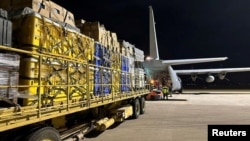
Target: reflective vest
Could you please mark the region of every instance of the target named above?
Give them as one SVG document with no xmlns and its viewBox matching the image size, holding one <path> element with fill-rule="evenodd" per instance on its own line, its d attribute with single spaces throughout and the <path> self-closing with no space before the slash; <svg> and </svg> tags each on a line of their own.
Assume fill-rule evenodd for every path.
<svg viewBox="0 0 250 141">
<path fill-rule="evenodd" d="M 164 86 L 162 89 L 163 94 L 167 94 L 169 91 L 168 87 Z"/>
</svg>

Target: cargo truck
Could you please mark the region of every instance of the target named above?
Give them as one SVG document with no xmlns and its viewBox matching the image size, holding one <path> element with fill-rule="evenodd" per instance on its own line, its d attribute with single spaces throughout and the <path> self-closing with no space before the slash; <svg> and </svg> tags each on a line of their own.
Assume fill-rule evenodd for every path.
<svg viewBox="0 0 250 141">
<path fill-rule="evenodd" d="M 145 81 L 146 77 L 142 66 L 143 58 L 143 51 L 128 43 L 114 38 L 114 32 L 111 38 L 112 43 L 102 38 L 102 41 L 84 33 L 81 27 L 74 26 L 72 21 L 65 22 L 66 17 L 57 19 L 48 17 L 56 10 L 51 10 L 54 4 L 52 1 L 36 0 L 25 0 L 25 2 L 15 1 L 7 2 L 1 5 L 6 9 L 1 9 L 0 28 L 0 138 L 1 141 L 61 141 L 75 141 L 83 139 L 85 134 L 93 130 L 100 131 L 104 131 L 117 122 L 122 122 L 128 118 L 138 118 L 140 114 L 144 114 L 145 110 L 145 97 L 149 92 L 149 88 Z M 66 13 L 64 8 L 59 12 L 60 7 L 55 4 L 57 14 Z M 38 8 L 46 9 L 46 6 L 51 6 L 47 12 L 39 13 Z M 96 30 L 88 30 L 88 33 L 99 34 L 101 32 L 95 33 Z M 73 20 L 73 14 L 69 14 L 68 20 Z M 35 4 L 39 3 L 40 7 L 31 7 Z M 30 7 L 23 7 L 26 5 Z"/>
</svg>

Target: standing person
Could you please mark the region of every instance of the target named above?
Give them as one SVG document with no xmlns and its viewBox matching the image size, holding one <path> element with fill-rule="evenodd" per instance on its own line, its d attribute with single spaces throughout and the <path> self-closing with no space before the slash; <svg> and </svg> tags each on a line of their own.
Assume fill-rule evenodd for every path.
<svg viewBox="0 0 250 141">
<path fill-rule="evenodd" d="M 172 97 L 172 83 L 170 83 L 169 90 L 169 96 Z"/>
<path fill-rule="evenodd" d="M 164 100 L 165 98 L 166 96 L 166 99 L 168 99 L 169 89 L 165 84 L 162 88 L 163 98 Z"/>
</svg>

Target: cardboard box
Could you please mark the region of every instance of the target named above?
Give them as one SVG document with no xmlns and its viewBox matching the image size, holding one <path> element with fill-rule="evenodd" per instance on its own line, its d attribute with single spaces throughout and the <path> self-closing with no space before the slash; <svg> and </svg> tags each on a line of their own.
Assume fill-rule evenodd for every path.
<svg viewBox="0 0 250 141">
<path fill-rule="evenodd" d="M 82 34 L 83 34 L 92 38 L 96 41 L 100 42 L 102 45 L 107 46 L 106 29 L 105 29 L 104 25 L 100 24 L 97 20 L 97 22 L 83 22 L 82 20 L 78 20 L 77 23 L 77 27 L 80 28 Z"/>
<path fill-rule="evenodd" d="M 66 9 L 55 3 L 51 1 L 50 2 L 50 16 L 51 16 L 50 18 L 54 20 L 58 20 L 59 21 L 64 22 L 73 26 L 75 26 L 75 22 L 73 13 L 72 13 Z"/>
<path fill-rule="evenodd" d="M 36 12 L 48 18 L 50 18 L 56 21 L 64 22 L 73 26 L 75 26 L 75 24 L 74 15 L 69 11 L 61 6 L 57 4 L 52 1 L 48 0 L 7 0 L 9 1 L 1 2 L 0 5 L 1 5 L 0 7 L 9 11 L 15 10 L 22 9 L 26 7 L 30 7 L 32 9 Z"/>
</svg>

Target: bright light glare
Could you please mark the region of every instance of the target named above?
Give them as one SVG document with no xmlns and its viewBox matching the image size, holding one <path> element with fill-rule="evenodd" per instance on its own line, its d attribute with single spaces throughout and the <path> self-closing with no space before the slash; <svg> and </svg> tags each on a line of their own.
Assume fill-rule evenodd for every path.
<svg viewBox="0 0 250 141">
<path fill-rule="evenodd" d="M 149 60 L 147 61 L 154 59 L 152 57 L 148 56 L 147 55 L 146 60 Z"/>
</svg>

